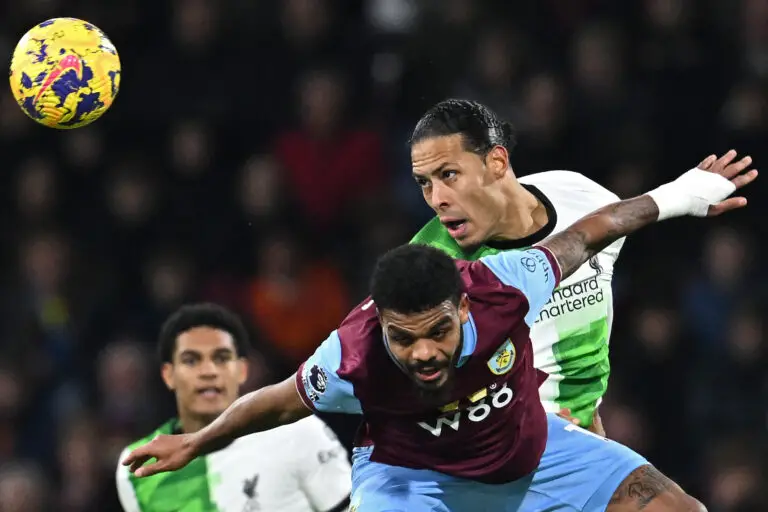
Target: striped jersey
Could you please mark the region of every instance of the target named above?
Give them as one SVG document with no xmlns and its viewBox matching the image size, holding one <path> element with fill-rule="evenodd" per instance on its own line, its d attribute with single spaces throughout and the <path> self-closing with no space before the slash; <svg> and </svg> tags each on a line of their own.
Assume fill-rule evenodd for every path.
<svg viewBox="0 0 768 512">
<path fill-rule="evenodd" d="M 608 348 L 613 315 L 611 282 L 614 264 L 624 243 L 622 239 L 615 242 L 582 266 L 555 289 L 552 296 L 539 312 L 530 333 L 534 351 L 534 366 L 550 375 L 539 390 L 541 399 L 547 412 L 556 412 L 567 406 L 585 427 L 591 425 L 593 414 L 607 388 L 610 369 Z M 522 240 L 488 243 L 470 251 L 464 251 L 453 239 L 438 218 L 431 219 L 410 242 L 431 245 L 458 259 L 474 260 L 506 250 L 521 249 L 537 243 L 550 234 L 564 230 L 577 220 L 596 209 L 619 200 L 617 196 L 581 174 L 568 171 L 549 171 L 521 177 L 519 181 L 543 203 L 548 211 L 549 223 L 537 233 Z"/>
<path fill-rule="evenodd" d="M 125 512 L 245 512 L 268 511 L 300 512 L 342 510 L 348 501 L 351 485 L 351 470 L 346 451 L 329 428 L 317 417 L 311 416 L 298 422 L 275 429 L 242 437 L 219 451 L 195 459 L 182 469 L 137 479 L 123 464 L 118 463 L 116 478 L 119 499 Z M 130 445 L 121 455 L 120 460 L 131 450 L 148 442 L 158 435 L 178 433 L 178 422 L 171 420 L 146 437 Z"/>
</svg>

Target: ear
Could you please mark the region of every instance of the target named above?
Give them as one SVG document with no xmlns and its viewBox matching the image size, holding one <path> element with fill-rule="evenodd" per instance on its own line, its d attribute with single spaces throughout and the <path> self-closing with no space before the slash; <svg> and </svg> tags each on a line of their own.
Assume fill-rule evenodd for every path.
<svg viewBox="0 0 768 512">
<path fill-rule="evenodd" d="M 247 359 L 243 358 L 239 358 L 237 361 L 237 375 L 238 385 L 242 386 L 247 379 L 248 375 L 249 365 Z"/>
<path fill-rule="evenodd" d="M 175 391 L 174 376 L 174 368 L 172 363 L 167 362 L 162 364 L 161 371 L 161 375 L 164 382 L 167 388 L 171 391 Z"/>
<path fill-rule="evenodd" d="M 463 324 L 469 321 L 469 299 L 467 294 L 463 293 L 460 299 L 458 308 L 460 323 Z"/>
<path fill-rule="evenodd" d="M 497 145 L 492 148 L 485 157 L 485 163 L 486 167 L 496 179 L 501 179 L 507 172 L 509 168 L 509 156 L 507 150 L 502 146 Z"/>
</svg>

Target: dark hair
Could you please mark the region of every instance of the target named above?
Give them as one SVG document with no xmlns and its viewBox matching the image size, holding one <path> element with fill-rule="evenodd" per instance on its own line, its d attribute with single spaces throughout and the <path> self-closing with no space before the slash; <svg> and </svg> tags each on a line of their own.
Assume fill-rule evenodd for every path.
<svg viewBox="0 0 768 512">
<path fill-rule="evenodd" d="M 423 312 L 435 307 L 448 299 L 458 306 L 463 288 L 462 279 L 453 259 L 441 251 L 429 246 L 415 244 L 401 246 L 387 252 L 377 260 L 371 279 L 370 286 L 372 299 L 379 310 L 389 309 L 404 314 Z"/>
<path fill-rule="evenodd" d="M 198 327 L 208 327 L 227 332 L 232 337 L 238 357 L 244 356 L 248 350 L 248 337 L 247 332 L 239 316 L 223 306 L 212 303 L 200 303 L 182 306 L 168 317 L 161 328 L 158 340 L 158 354 L 161 362 L 166 363 L 172 362 L 177 338 L 185 332 Z"/>
<path fill-rule="evenodd" d="M 457 99 L 447 99 L 435 105 L 426 112 L 417 123 L 408 144 L 412 145 L 428 138 L 459 134 L 463 137 L 464 148 L 468 151 L 484 156 L 495 146 L 502 146 L 510 153 L 517 144 L 514 128 L 511 123 L 499 119 L 494 112 L 484 105 L 476 101 Z"/>
</svg>

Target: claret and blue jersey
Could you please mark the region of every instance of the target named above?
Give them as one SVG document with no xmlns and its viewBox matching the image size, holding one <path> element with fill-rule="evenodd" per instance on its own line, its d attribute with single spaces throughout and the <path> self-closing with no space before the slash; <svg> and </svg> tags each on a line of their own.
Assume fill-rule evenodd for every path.
<svg viewBox="0 0 768 512">
<path fill-rule="evenodd" d="M 552 254 L 545 248 L 536 247 L 525 251 L 510 251 L 484 257 L 475 262 L 456 261 L 470 301 L 470 318 L 463 326 L 464 342 L 455 375 L 455 384 L 445 404 L 437 408 L 420 400 L 411 381 L 390 358 L 385 347 L 374 304 L 369 298 L 353 310 L 337 330 L 331 334 L 296 373 L 297 388 L 309 408 L 322 412 L 362 414 L 364 423 L 357 441 L 358 446 L 372 446 L 371 461 L 409 468 L 426 469 L 487 483 L 510 482 L 528 474 L 536 468 L 546 445 L 547 421 L 537 390 L 546 376 L 534 369 L 529 333 L 541 307 L 549 300 L 560 279 L 560 271 Z"/>
</svg>

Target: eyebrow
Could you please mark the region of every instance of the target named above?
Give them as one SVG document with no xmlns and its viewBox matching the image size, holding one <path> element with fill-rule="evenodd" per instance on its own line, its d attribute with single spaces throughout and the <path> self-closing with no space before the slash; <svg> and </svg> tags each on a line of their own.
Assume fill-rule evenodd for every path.
<svg viewBox="0 0 768 512">
<path fill-rule="evenodd" d="M 435 169 L 428 173 L 426 174 L 429 175 L 434 175 L 442 171 L 447 167 L 452 164 L 447 163 L 449 162 L 444 162 Z M 412 172 L 412 176 L 413 178 L 417 178 L 424 177 L 424 176 L 425 175 L 414 172 Z"/>
<path fill-rule="evenodd" d="M 199 351 L 190 349 L 187 349 L 179 353 L 179 357 L 187 355 L 191 355 L 197 357 L 202 357 L 203 354 Z M 229 348 L 218 348 L 213 351 L 213 355 L 228 354 L 234 354 L 233 350 Z"/>
<path fill-rule="evenodd" d="M 429 333 L 433 332 L 436 329 L 448 326 L 451 324 L 451 319 L 446 317 L 445 317 L 440 320 L 434 324 L 429 327 L 426 332 Z M 414 336 L 413 331 L 407 330 L 395 325 L 388 325 L 387 331 L 408 336 Z"/>
<path fill-rule="evenodd" d="M 430 331 L 447 326 L 451 324 L 451 319 L 446 317 L 442 319 L 430 327 Z"/>
</svg>

